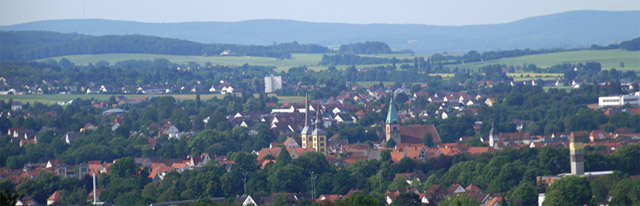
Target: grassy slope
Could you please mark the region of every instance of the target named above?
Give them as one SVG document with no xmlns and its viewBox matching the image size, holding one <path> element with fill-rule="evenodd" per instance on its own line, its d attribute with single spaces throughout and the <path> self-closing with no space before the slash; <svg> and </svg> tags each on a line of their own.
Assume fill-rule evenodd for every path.
<svg viewBox="0 0 640 206">
<path fill-rule="evenodd" d="M 528 64 L 535 64 L 539 67 L 543 67 L 547 68 L 554 65 L 564 63 L 582 63 L 590 61 L 596 61 L 602 64 L 603 69 L 615 68 L 619 70 L 629 70 L 640 71 L 640 51 L 631 51 L 619 50 L 588 50 L 552 53 L 546 54 L 532 55 L 489 61 L 457 65 L 461 68 L 472 68 L 474 69 L 484 65 L 493 64 L 519 65 Z M 624 62 L 625 68 L 620 67 L 620 62 Z"/>
<path fill-rule="evenodd" d="M 110 64 L 114 64 L 119 61 L 129 60 L 133 59 L 138 60 L 153 60 L 159 58 L 165 58 L 172 62 L 183 64 L 190 62 L 195 62 L 201 65 L 205 65 L 208 61 L 215 65 L 242 65 L 246 63 L 253 65 L 263 65 L 274 66 L 278 68 L 277 71 L 285 71 L 289 68 L 301 65 L 314 66 L 321 60 L 323 54 L 293 54 L 291 59 L 280 60 L 276 58 L 262 57 L 234 56 L 190 56 L 170 55 L 148 54 L 137 54 L 117 53 L 115 54 L 81 55 L 73 55 L 50 58 L 58 61 L 62 58 L 66 58 L 75 64 L 80 65 L 87 65 L 90 63 L 96 64 L 95 63 L 102 60 L 108 61 Z"/>
<path fill-rule="evenodd" d="M 276 72 L 285 71 L 294 66 L 304 65 L 313 70 L 319 70 L 326 69 L 326 66 L 317 65 L 322 58 L 322 54 L 305 54 L 297 53 L 292 55 L 291 59 L 280 60 L 275 58 L 261 57 L 209 56 L 211 57 L 197 56 L 161 55 L 149 54 L 111 54 L 89 55 L 78 55 L 62 56 L 79 65 L 84 65 L 97 62 L 101 60 L 105 60 L 113 64 L 119 61 L 133 59 L 152 60 L 158 58 L 165 58 L 173 62 L 180 63 L 194 62 L 203 65 L 207 62 L 214 64 L 227 65 L 241 65 L 246 63 L 254 65 L 268 65 L 277 67 Z M 552 53 L 546 54 L 532 55 L 473 63 L 456 65 L 448 65 L 449 67 L 468 68 L 477 69 L 478 67 L 490 64 L 503 64 L 510 65 L 535 64 L 540 67 L 549 67 L 556 64 L 567 63 L 582 63 L 590 61 L 597 61 L 601 63 L 604 69 L 615 68 L 619 70 L 629 70 L 640 71 L 640 51 L 610 50 L 584 50 L 582 51 L 576 51 Z M 382 54 L 380 55 L 362 55 L 367 56 L 388 58 L 395 57 L 400 59 L 407 58 L 414 58 L 409 54 Z M 375 65 L 356 65 L 357 68 L 363 68 L 379 66 L 385 66 L 390 64 L 377 64 Z M 624 62 L 625 66 L 624 68 L 619 67 L 620 62 Z M 55 57 L 51 59 L 58 60 L 63 57 Z M 338 66 L 339 70 L 348 66 Z M 428 57 L 427 55 L 415 55 L 417 56 Z"/>
</svg>

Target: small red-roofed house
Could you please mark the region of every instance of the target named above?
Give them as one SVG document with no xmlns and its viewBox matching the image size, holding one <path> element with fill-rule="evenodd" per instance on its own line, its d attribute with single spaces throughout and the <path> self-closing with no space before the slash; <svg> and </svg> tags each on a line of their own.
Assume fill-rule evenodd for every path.
<svg viewBox="0 0 640 206">
<path fill-rule="evenodd" d="M 589 138 L 591 142 L 597 141 L 598 140 L 613 139 L 613 135 L 612 134 L 607 132 L 603 130 L 594 130 L 589 134 Z"/>
<path fill-rule="evenodd" d="M 390 152 L 391 159 L 394 163 L 398 163 L 405 157 L 407 157 L 407 154 L 404 152 Z"/>
<path fill-rule="evenodd" d="M 62 190 L 57 190 L 59 191 L 55 191 L 47 200 L 47 205 L 54 205 L 59 203 L 61 199 L 60 195 L 61 191 Z"/>
<path fill-rule="evenodd" d="M 332 203 L 334 203 L 341 198 L 339 198 L 339 195 L 335 194 L 322 194 L 317 198 L 315 202 L 322 203 L 320 202 L 328 201 Z"/>
<path fill-rule="evenodd" d="M 453 184 L 447 189 L 447 193 L 450 195 L 453 194 L 466 192 L 466 191 L 461 185 L 457 184 Z"/>
<path fill-rule="evenodd" d="M 501 206 L 501 204 L 503 197 L 494 197 L 485 204 L 482 205 L 491 206 Z"/>
<path fill-rule="evenodd" d="M 441 186 L 436 184 L 437 185 L 431 185 L 425 192 L 425 197 L 427 200 L 426 204 L 434 205 L 436 203 L 443 200 L 446 195 L 447 195 L 447 191 L 442 188 Z"/>
<path fill-rule="evenodd" d="M 465 189 L 466 191 L 470 191 L 481 192 L 483 191 L 478 187 L 472 184 L 468 185 Z"/>
</svg>

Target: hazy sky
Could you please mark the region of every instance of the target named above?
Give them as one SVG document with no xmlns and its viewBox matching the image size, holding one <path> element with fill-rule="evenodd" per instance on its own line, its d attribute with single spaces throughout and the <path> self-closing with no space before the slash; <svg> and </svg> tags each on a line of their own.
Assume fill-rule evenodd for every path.
<svg viewBox="0 0 640 206">
<path fill-rule="evenodd" d="M 0 25 L 8 25 L 42 20 L 92 18 L 146 22 L 235 21 L 258 19 L 286 19 L 315 22 L 355 23 L 361 24 L 374 23 L 391 23 L 445 25 L 463 25 L 504 23 L 530 17 L 576 10 L 640 10 L 640 0 L 397 0 L 391 1 L 361 0 L 187 0 L 46 0 L 0 0 Z"/>
</svg>

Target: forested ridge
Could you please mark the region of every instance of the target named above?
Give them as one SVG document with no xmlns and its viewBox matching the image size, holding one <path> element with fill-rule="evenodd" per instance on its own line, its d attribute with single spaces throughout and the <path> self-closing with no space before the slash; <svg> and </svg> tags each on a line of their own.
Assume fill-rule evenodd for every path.
<svg viewBox="0 0 640 206">
<path fill-rule="evenodd" d="M 0 61 L 21 61 L 68 55 L 87 54 L 122 53 L 136 53 L 201 56 L 210 56 L 219 55 L 227 49 L 231 52 L 227 55 L 246 56 L 260 56 L 278 58 L 290 58 L 292 52 L 303 53 L 324 53 L 329 51 L 326 47 L 312 44 L 300 44 L 296 42 L 275 44 L 266 46 L 252 45 L 222 44 L 203 44 L 185 40 L 139 35 L 116 35 L 96 36 L 84 35 L 73 33 L 69 34 L 41 31 L 5 31 L 0 33 L 0 55 Z"/>
</svg>

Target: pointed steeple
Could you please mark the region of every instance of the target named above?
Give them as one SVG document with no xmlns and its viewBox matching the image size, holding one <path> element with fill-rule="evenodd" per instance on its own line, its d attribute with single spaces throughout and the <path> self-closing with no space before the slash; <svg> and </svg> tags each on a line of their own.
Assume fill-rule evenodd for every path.
<svg viewBox="0 0 640 206">
<path fill-rule="evenodd" d="M 316 114 L 316 115 L 315 126 L 314 124 L 315 128 L 318 128 L 319 112 L 314 113 Z"/>
<path fill-rule="evenodd" d="M 305 121 L 304 126 L 301 132 L 301 134 L 311 134 L 312 130 L 310 127 L 309 122 L 310 124 L 309 109 L 309 101 L 308 94 L 307 92 L 305 99 L 306 99 L 305 106 Z"/>
<path fill-rule="evenodd" d="M 498 144 L 497 143 L 499 139 L 498 137 L 497 130 L 496 131 L 494 123 L 492 120 L 491 130 L 490 128 L 489 137 L 489 146 L 497 149 L 498 148 Z"/>
<path fill-rule="evenodd" d="M 316 111 L 316 114 L 315 127 L 312 133 L 312 135 L 327 135 L 326 131 L 325 131 L 319 127 L 319 111 Z"/>
<path fill-rule="evenodd" d="M 308 93 L 306 93 L 305 96 L 305 122 L 304 126 L 306 127 L 310 126 L 308 125 L 309 119 L 309 100 Z"/>
<path fill-rule="evenodd" d="M 394 104 L 393 103 L 393 97 L 392 97 L 389 104 L 388 114 L 386 120 L 386 124 L 398 124 L 399 122 L 399 121 L 396 109 Z"/>
</svg>

